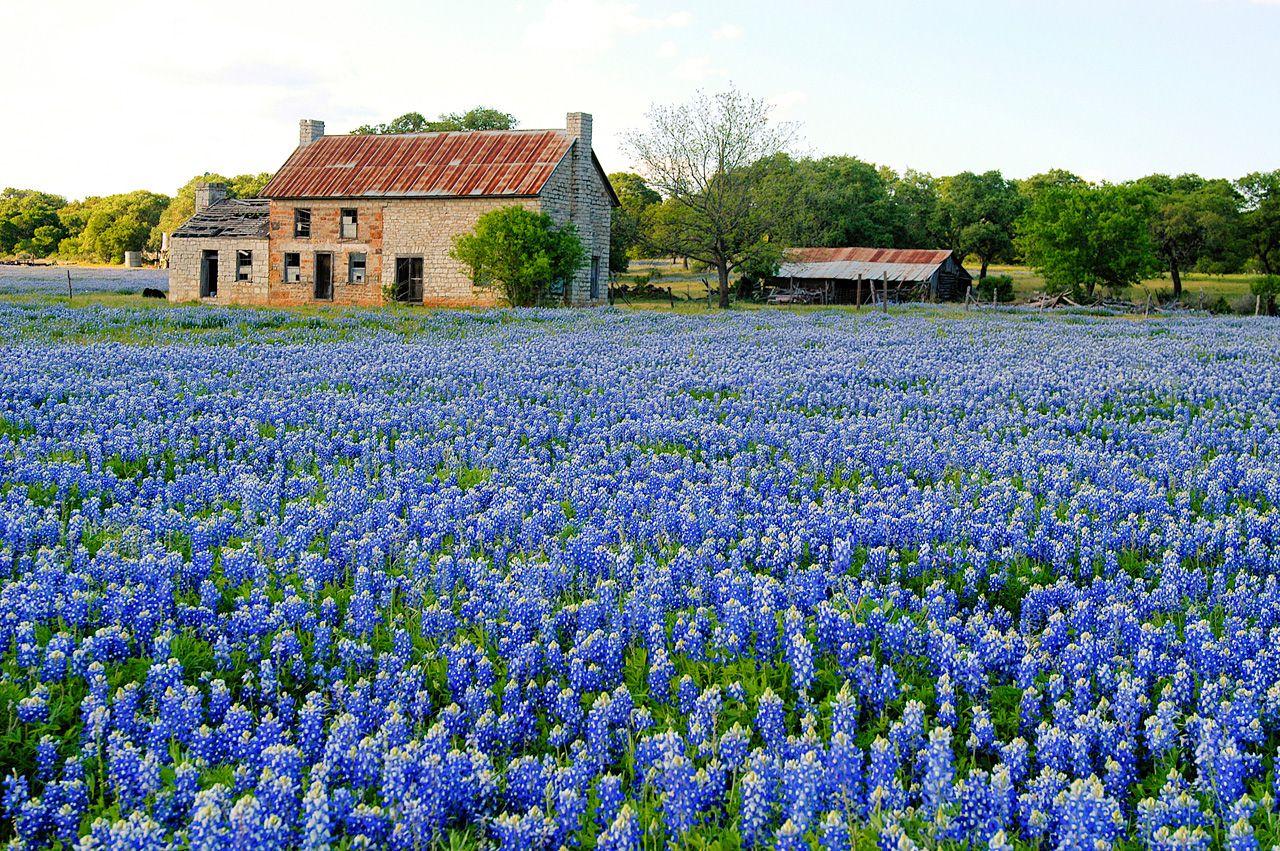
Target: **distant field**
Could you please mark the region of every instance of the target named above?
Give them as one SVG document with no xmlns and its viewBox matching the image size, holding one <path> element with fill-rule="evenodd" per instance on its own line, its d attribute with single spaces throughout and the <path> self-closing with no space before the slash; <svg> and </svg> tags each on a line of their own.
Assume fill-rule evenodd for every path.
<svg viewBox="0 0 1280 851">
<path fill-rule="evenodd" d="M 0 265 L 0 294 L 26 294 L 41 293 L 65 295 L 67 291 L 67 277 L 70 272 L 73 293 L 141 293 L 144 288 L 168 290 L 168 272 L 164 269 L 138 269 L 118 267 L 21 266 Z"/>
</svg>

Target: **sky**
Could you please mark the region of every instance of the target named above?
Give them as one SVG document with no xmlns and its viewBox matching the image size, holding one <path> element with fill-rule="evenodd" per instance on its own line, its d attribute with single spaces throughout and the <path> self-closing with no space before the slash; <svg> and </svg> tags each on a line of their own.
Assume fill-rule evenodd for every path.
<svg viewBox="0 0 1280 851">
<path fill-rule="evenodd" d="M 7 74 L 0 92 L 0 187 L 37 188 L 75 198 L 144 188 L 169 194 L 196 174 L 274 171 L 295 147 L 299 118 L 322 118 L 332 134 L 414 110 L 430 116 L 483 104 L 515 114 L 523 127 L 561 127 L 569 110 L 593 113 L 597 154 L 609 172 L 631 168 L 621 138 L 643 124 L 648 107 L 734 86 L 773 103 L 775 118 L 798 124 L 800 154 L 850 154 L 901 171 L 908 167 L 937 174 L 996 169 L 1020 178 L 1058 166 L 1095 180 L 1121 181 L 1160 171 L 1230 178 L 1280 167 L 1280 0 L 1009 0 L 834 2 L 627 0 L 363 0 L 292 2 L 229 0 L 139 1 L 1 0 Z"/>
</svg>

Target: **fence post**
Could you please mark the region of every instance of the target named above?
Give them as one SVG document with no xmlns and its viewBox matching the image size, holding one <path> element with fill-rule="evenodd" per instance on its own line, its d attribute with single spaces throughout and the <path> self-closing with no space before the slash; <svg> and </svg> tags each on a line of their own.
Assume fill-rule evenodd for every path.
<svg viewBox="0 0 1280 851">
<path fill-rule="evenodd" d="M 882 312 L 888 313 L 888 288 L 887 271 L 882 274 Z"/>
<path fill-rule="evenodd" d="M 69 303 L 72 299 L 72 285 L 71 274 L 69 269 L 67 269 L 66 272 L 67 279 L 68 297 Z"/>
</svg>

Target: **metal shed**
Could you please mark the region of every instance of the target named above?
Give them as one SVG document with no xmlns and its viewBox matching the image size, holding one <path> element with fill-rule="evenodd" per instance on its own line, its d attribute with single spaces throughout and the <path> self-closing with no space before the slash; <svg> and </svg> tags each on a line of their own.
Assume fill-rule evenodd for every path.
<svg viewBox="0 0 1280 851">
<path fill-rule="evenodd" d="M 948 250 L 900 249 L 846 247 L 842 248 L 800 248 L 791 250 L 770 283 L 774 288 L 807 293 L 826 304 L 859 304 L 881 299 L 886 289 L 891 300 L 962 300 L 973 278 Z"/>
</svg>

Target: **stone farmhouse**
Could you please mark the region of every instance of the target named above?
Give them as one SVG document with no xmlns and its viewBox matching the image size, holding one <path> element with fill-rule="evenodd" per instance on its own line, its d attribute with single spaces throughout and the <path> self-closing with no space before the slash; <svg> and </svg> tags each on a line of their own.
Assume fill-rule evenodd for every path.
<svg viewBox="0 0 1280 851">
<path fill-rule="evenodd" d="M 210 183 L 197 188 L 195 215 L 173 233 L 169 244 L 170 300 L 229 304 L 280 305 L 316 304 L 377 305 L 389 300 L 437 306 L 493 305 L 496 293 L 473 282 L 468 269 L 450 257 L 454 236 L 471 231 L 482 214 L 514 204 L 546 213 L 559 223 L 573 222 L 587 251 L 588 263 L 556 293 L 556 299 L 571 305 L 607 304 L 611 212 L 619 200 L 592 149 L 592 117 L 585 113 L 568 113 L 565 129 L 449 132 L 396 135 L 325 136 L 322 121 L 302 120 L 298 147 L 266 186 L 260 199 L 230 199 L 223 184 Z"/>
</svg>

